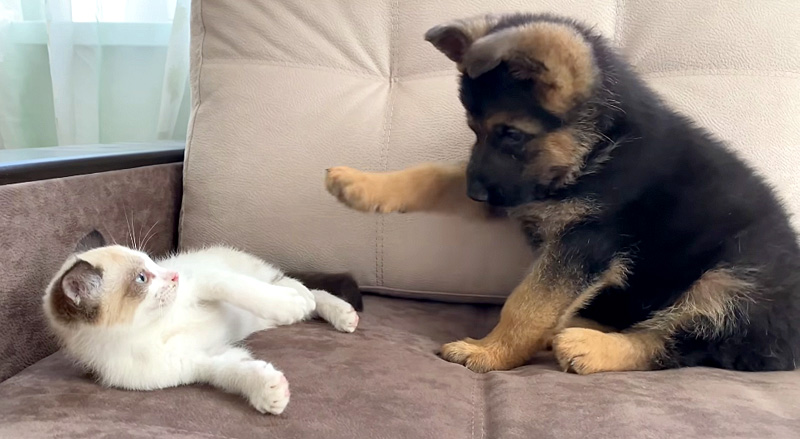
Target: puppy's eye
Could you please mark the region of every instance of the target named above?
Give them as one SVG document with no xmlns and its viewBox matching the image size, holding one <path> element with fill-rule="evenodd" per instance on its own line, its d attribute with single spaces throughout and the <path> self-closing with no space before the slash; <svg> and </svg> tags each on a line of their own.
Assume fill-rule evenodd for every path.
<svg viewBox="0 0 800 439">
<path fill-rule="evenodd" d="M 135 282 L 138 283 L 142 284 L 147 283 L 148 278 L 144 272 L 140 272 L 137 276 L 136 275 Z"/>
<path fill-rule="evenodd" d="M 505 142 L 514 143 L 520 143 L 526 140 L 527 135 L 521 131 L 510 127 L 503 127 L 502 132 L 502 137 Z"/>
</svg>

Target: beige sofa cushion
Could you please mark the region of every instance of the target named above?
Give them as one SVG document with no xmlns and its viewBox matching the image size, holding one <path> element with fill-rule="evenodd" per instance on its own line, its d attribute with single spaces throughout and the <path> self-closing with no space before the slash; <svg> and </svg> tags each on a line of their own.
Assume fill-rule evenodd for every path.
<svg viewBox="0 0 800 439">
<path fill-rule="evenodd" d="M 454 161 L 466 158 L 472 139 L 457 99 L 456 71 L 449 61 L 421 38 L 426 29 L 445 20 L 486 12 L 523 10 L 563 13 L 593 24 L 616 43 L 648 81 L 672 103 L 724 138 L 763 171 L 780 190 L 792 211 L 800 214 L 800 183 L 791 173 L 800 167 L 800 9 L 794 2 L 729 2 L 632 0 L 599 2 L 586 0 L 437 1 L 337 0 L 314 2 L 304 0 L 195 0 L 193 6 L 193 115 L 187 154 L 181 240 L 183 248 L 221 241 L 247 249 L 290 269 L 351 270 L 368 289 L 403 295 L 490 301 L 504 298 L 524 272 L 532 256 L 515 227 L 508 223 L 482 223 L 424 215 L 375 216 L 348 211 L 324 192 L 324 169 L 339 164 L 374 170 L 398 169 L 422 161 Z"/>
</svg>

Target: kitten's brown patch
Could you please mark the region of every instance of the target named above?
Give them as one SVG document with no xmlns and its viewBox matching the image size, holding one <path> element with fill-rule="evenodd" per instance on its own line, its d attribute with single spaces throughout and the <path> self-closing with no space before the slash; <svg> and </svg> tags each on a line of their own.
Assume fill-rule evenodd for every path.
<svg viewBox="0 0 800 439">
<path fill-rule="evenodd" d="M 113 246 L 92 250 L 81 255 L 81 258 L 104 270 L 104 289 L 102 297 L 100 318 L 98 324 L 109 326 L 131 322 L 136 311 L 146 294 L 146 286 L 135 283 L 134 279 L 144 268 L 143 260 L 123 247 Z"/>
<path fill-rule="evenodd" d="M 92 324 L 96 323 L 100 314 L 100 302 L 91 297 L 83 297 L 78 304 L 73 299 L 69 298 L 65 290 L 65 284 L 71 284 L 74 291 L 85 285 L 95 283 L 99 285 L 102 281 L 102 270 L 85 261 L 77 259 L 72 264 L 53 285 L 49 298 L 49 306 L 54 317 L 66 324 L 71 324 L 81 322 Z"/>
<path fill-rule="evenodd" d="M 79 254 L 75 261 L 52 286 L 49 296 L 50 313 L 61 322 L 67 324 L 75 324 L 79 323 L 102 326 L 111 326 L 130 322 L 146 294 L 146 286 L 134 282 L 136 277 L 144 268 L 143 260 L 122 247 L 112 246 L 98 248 Z M 93 288 L 76 301 L 66 295 L 65 288 L 71 288 L 75 290 Z"/>
</svg>

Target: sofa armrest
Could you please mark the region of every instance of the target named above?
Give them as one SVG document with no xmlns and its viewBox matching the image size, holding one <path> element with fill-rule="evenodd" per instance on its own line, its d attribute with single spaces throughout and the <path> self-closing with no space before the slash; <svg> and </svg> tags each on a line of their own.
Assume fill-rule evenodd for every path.
<svg viewBox="0 0 800 439">
<path fill-rule="evenodd" d="M 123 146 L 61 147 L 49 155 L 47 149 L 22 151 L 0 150 L 0 382 L 57 350 L 46 324 L 41 306 L 41 297 L 49 280 L 73 249 L 80 238 L 95 228 L 120 244 L 129 244 L 132 234 L 139 241 L 149 234 L 145 250 L 153 254 L 163 254 L 175 248 L 181 193 L 182 145 L 135 145 L 134 149 Z"/>
</svg>

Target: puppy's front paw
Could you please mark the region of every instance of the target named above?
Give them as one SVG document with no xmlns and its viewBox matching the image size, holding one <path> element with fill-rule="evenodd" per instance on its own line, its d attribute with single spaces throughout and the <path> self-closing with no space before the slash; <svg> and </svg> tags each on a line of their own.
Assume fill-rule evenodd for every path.
<svg viewBox="0 0 800 439">
<path fill-rule="evenodd" d="M 277 370 L 270 364 L 263 361 L 253 361 L 252 364 L 253 369 L 252 386 L 248 396 L 252 406 L 261 413 L 279 415 L 284 411 L 289 402 L 290 397 L 289 384 L 283 373 Z"/>
<path fill-rule="evenodd" d="M 381 213 L 402 212 L 406 209 L 391 193 L 386 186 L 386 176 L 381 174 L 368 173 L 347 167 L 335 167 L 327 170 L 326 181 L 326 189 L 342 203 L 353 209 L 365 212 L 377 212 Z"/>
<path fill-rule="evenodd" d="M 474 339 L 468 338 L 463 340 L 449 343 L 443 345 L 440 352 L 440 356 L 447 361 L 464 365 L 469 369 L 475 372 L 482 373 L 497 370 L 508 370 L 518 365 L 508 359 L 503 351 L 492 346 L 484 346 Z"/>
</svg>

